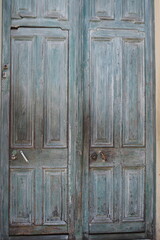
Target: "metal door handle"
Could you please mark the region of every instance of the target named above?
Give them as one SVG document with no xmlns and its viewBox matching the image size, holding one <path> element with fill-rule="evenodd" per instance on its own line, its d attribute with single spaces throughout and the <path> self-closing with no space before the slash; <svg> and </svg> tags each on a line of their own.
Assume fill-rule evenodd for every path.
<svg viewBox="0 0 160 240">
<path fill-rule="evenodd" d="M 29 161 L 23 152 L 24 151 L 20 151 L 20 153 L 26 162 L 29 163 Z"/>
<path fill-rule="evenodd" d="M 91 155 L 91 159 L 95 161 L 97 160 L 98 154 L 95 152 L 94 151 Z"/>
<path fill-rule="evenodd" d="M 105 152 L 101 151 L 100 154 L 101 157 L 104 162 L 107 161 L 107 156 Z"/>
<path fill-rule="evenodd" d="M 17 158 L 17 151 L 15 149 L 13 152 L 12 150 L 11 156 L 11 160 L 16 160 Z"/>
</svg>

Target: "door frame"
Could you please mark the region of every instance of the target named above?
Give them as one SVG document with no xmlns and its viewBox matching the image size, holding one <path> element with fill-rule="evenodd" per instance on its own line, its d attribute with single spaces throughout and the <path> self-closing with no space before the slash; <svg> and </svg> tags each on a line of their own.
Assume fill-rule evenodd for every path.
<svg viewBox="0 0 160 240">
<path fill-rule="evenodd" d="M 0 175 L 1 189 L 1 195 L 0 208 L 2 209 L 0 217 L 1 221 L 1 239 L 6 238 L 8 238 L 9 234 L 9 224 L 8 211 L 9 201 L 8 203 L 9 197 L 9 160 L 8 162 L 9 156 L 9 86 L 10 78 L 9 74 L 10 70 L 10 31 L 10 1 L 2 1 L 2 61 L 1 63 L 3 67 L 5 63 L 6 64 L 8 65 L 8 69 L 4 72 L 6 72 L 6 78 L 1 80 L 1 108 L 0 129 L 0 139 L 1 161 Z"/>
<path fill-rule="evenodd" d="M 14 237 L 9 238 L 8 218 L 9 188 L 9 160 L 8 162 L 9 157 L 8 153 L 9 145 L 9 99 L 10 75 L 9 76 L 10 69 L 10 65 L 6 71 L 6 78 L 1 80 L 0 89 L 1 94 L 0 101 L 1 110 L 0 125 L 0 209 L 3 209 L 0 212 L 0 239 L 14 239 Z M 150 143 L 152 147 L 150 150 L 151 161 L 147 160 L 151 167 L 152 176 L 149 182 L 150 186 L 148 190 L 150 191 L 153 197 L 153 201 L 151 203 L 151 212 L 150 216 L 152 221 L 152 228 L 155 228 L 155 174 L 156 170 L 155 166 L 156 152 L 156 147 L 155 116 L 156 112 L 155 105 L 155 57 L 154 36 L 153 38 L 154 30 L 154 10 L 153 6 L 155 1 L 151 1 L 151 5 L 150 13 L 152 21 L 147 22 L 148 29 L 148 33 L 151 37 L 151 41 L 149 43 L 152 58 L 150 59 L 151 67 L 151 74 L 150 76 L 153 80 L 150 95 L 152 100 L 151 103 L 151 114 L 150 129 L 149 131 L 151 136 Z M 3 4 L 2 25 L 2 66 L 7 63 L 8 65 L 10 61 L 10 23 L 11 25 L 10 16 L 10 0 L 0 0 Z M 80 212 L 82 207 L 81 204 L 81 179 L 79 182 L 77 181 L 74 188 L 77 189 L 78 197 L 75 198 L 74 205 L 79 205 L 79 209 L 75 223 L 72 230 L 75 230 L 75 234 L 77 235 L 76 239 L 82 239 L 82 229 L 78 227 L 82 221 L 82 217 Z M 77 118 L 77 123 L 79 123 L 79 129 L 76 131 L 80 134 L 76 148 L 76 156 L 78 157 L 74 166 L 74 170 L 78 165 L 77 176 L 78 180 L 78 173 L 82 167 L 82 140 L 83 134 L 81 133 L 83 128 L 82 121 L 83 114 L 80 112 Z M 83 101 L 82 97 L 84 93 L 79 91 L 78 98 L 78 103 L 79 107 L 82 107 Z M 78 80 L 79 84 L 76 88 L 82 90 L 82 82 Z M 79 35 L 80 36 L 82 29 L 79 29 Z M 81 53 L 79 56 L 79 62 L 81 59 Z M 81 79 L 81 72 L 80 74 L 78 79 Z M 67 239 L 65 238 L 58 238 L 61 239 Z M 70 214 L 73 216 L 73 212 Z"/>
<path fill-rule="evenodd" d="M 160 2 L 159 0 L 155 0 L 155 50 L 156 70 L 156 149 L 157 147 L 156 152 L 156 238 L 157 240 L 160 239 L 160 186 L 159 188 L 160 184 L 160 93 L 160 48 L 160 6 Z"/>
</svg>

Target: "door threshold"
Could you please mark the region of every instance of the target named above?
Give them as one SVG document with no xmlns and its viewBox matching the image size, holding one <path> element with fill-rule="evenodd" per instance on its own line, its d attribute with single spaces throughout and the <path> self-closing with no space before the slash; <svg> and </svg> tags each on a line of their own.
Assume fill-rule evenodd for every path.
<svg viewBox="0 0 160 240">
<path fill-rule="evenodd" d="M 44 236 L 11 236 L 10 235 L 9 240 L 38 240 L 36 239 L 41 240 L 68 240 L 68 235 L 46 235 Z"/>
<path fill-rule="evenodd" d="M 152 240 L 152 238 L 147 238 L 145 233 L 130 233 L 126 234 L 128 233 L 120 234 L 121 233 L 117 234 L 98 234 L 90 235 L 87 237 L 83 239 L 88 240 Z"/>
</svg>

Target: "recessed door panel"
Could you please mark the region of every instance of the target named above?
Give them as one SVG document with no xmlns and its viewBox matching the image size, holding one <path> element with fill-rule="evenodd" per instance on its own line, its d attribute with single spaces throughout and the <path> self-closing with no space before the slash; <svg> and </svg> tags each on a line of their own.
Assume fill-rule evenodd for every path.
<svg viewBox="0 0 160 240">
<path fill-rule="evenodd" d="M 44 211 L 44 218 L 43 216 L 44 221 L 44 225 L 66 225 L 67 217 L 67 175 L 66 170 L 62 169 L 63 170 L 57 169 L 51 169 L 53 170 L 48 169 L 44 169 L 43 171 L 43 175 L 44 179 L 43 178 L 44 184 L 44 207 L 43 205 Z"/>
<path fill-rule="evenodd" d="M 129 222 L 132 221 L 144 221 L 144 174 L 144 168 L 142 167 L 136 167 L 138 168 L 130 167 L 125 167 L 123 170 L 123 221 Z"/>
<path fill-rule="evenodd" d="M 90 210 L 90 223 L 99 223 L 112 222 L 113 220 L 113 170 L 112 168 L 104 169 L 106 168 L 102 169 L 92 169 L 91 172 L 91 181 L 90 192 L 91 190 L 90 199 L 90 205 L 91 203 Z"/>
<path fill-rule="evenodd" d="M 90 73 L 90 80 L 91 84 L 90 95 L 90 101 L 91 107 L 90 105 L 91 125 L 91 147 L 109 147 L 113 146 L 113 120 L 114 116 L 113 112 L 114 98 L 114 71 L 113 67 L 114 61 L 114 40 L 107 38 L 91 38 L 91 45 L 90 56 L 91 60 Z"/>
<path fill-rule="evenodd" d="M 68 19 L 68 7 L 69 1 L 67 0 L 46 0 L 44 3 L 45 9 L 44 7 L 45 12 L 44 13 L 45 17 L 50 18 L 56 18 L 66 20 Z"/>
<path fill-rule="evenodd" d="M 63 147 L 67 147 L 67 110 L 68 104 L 67 106 L 68 82 L 68 44 L 67 38 L 45 38 L 44 57 L 45 84 L 44 97 L 44 110 L 45 108 L 44 115 L 44 147 L 46 148 Z"/>
<path fill-rule="evenodd" d="M 145 146 L 145 67 L 144 58 L 145 60 L 144 51 L 144 39 L 123 39 L 123 47 L 122 54 L 123 58 L 122 69 L 122 80 L 123 96 L 122 94 L 123 102 L 123 146 Z"/>
<path fill-rule="evenodd" d="M 12 60 L 13 64 L 12 64 L 11 95 L 11 100 L 12 98 L 11 105 L 11 146 L 18 148 L 32 148 L 34 144 L 34 90 L 33 92 L 34 86 L 34 79 L 35 75 L 34 75 L 35 55 L 35 37 L 31 37 L 12 37 Z"/>
<path fill-rule="evenodd" d="M 115 15 L 115 0 L 91 0 L 90 2 L 91 6 L 91 10 L 92 20 L 96 19 L 96 18 L 100 20 L 101 19 L 109 20 L 110 19 L 114 19 Z"/>
<path fill-rule="evenodd" d="M 144 22 L 145 3 L 145 1 L 143 0 L 122 0 L 122 19 L 128 21 Z"/>
<path fill-rule="evenodd" d="M 12 18 L 15 19 L 19 19 L 25 17 L 29 18 L 33 18 L 36 17 L 36 0 L 12 0 Z"/>
<path fill-rule="evenodd" d="M 34 216 L 35 218 L 34 211 L 35 198 L 34 187 L 35 181 L 34 170 L 32 169 L 11 169 L 10 183 L 11 189 L 11 195 L 10 203 L 11 201 L 10 208 L 10 223 L 12 226 L 31 225 L 34 223 Z"/>
</svg>

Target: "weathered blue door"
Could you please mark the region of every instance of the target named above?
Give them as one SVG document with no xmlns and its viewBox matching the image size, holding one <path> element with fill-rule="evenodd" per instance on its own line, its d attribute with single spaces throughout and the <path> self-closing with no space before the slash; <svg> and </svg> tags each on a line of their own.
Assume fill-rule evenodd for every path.
<svg viewBox="0 0 160 240">
<path fill-rule="evenodd" d="M 75 194 L 76 160 L 76 154 L 77 108 L 78 104 L 77 95 L 77 82 L 79 79 L 77 71 L 79 64 L 78 56 L 79 52 L 78 46 L 79 36 L 78 24 L 79 6 L 76 11 L 76 1 L 72 1 L 60 0 L 56 1 L 44 0 L 34 0 L 30 1 L 26 0 L 9 0 L 3 2 L 3 8 L 4 26 L 3 30 L 4 44 L 4 51 L 3 74 L 7 76 L 3 78 L 2 96 L 7 118 L 3 121 L 6 126 L 2 127 L 9 137 L 9 143 L 7 140 L 3 153 L 9 164 L 9 174 L 7 165 L 5 170 L 9 175 L 9 194 L 5 196 L 6 201 L 4 211 L 5 219 L 2 219 L 2 236 L 20 236 L 21 240 L 22 236 L 45 235 L 53 235 L 53 239 L 68 239 L 69 234 L 71 239 L 75 235 L 74 230 L 76 223 L 74 216 L 76 200 Z M 7 204 L 9 209 L 7 214 Z"/>
<path fill-rule="evenodd" d="M 3 53 L 1 143 L 1 166 L 4 166 L 1 176 L 2 184 L 2 194 L 1 235 L 2 239 L 19 240 L 34 239 L 70 239 L 74 240 L 91 239 L 101 240 L 110 239 L 153 239 L 154 209 L 154 88 L 153 33 L 153 0 L 147 0 L 9 0 L 5 0 L 3 4 Z"/>
<path fill-rule="evenodd" d="M 12 66 L 11 75 L 11 99 L 10 152 L 10 229 L 11 234 L 33 234 L 37 234 L 42 232 L 48 234 L 56 232 L 61 233 L 67 233 L 67 161 L 68 157 L 67 148 L 68 111 L 67 102 L 68 97 L 67 93 L 68 85 L 68 36 L 67 31 L 63 31 L 59 29 L 28 29 L 11 30 L 11 62 Z M 58 229 L 52 226 L 59 225 Z"/>
<path fill-rule="evenodd" d="M 150 68 L 153 63 L 152 54 L 152 38 L 150 24 L 153 20 L 151 17 L 151 5 L 154 1 L 142 0 L 91 0 L 89 1 L 84 1 L 84 30 L 83 49 L 85 66 L 84 73 L 84 131 L 83 192 L 84 196 L 83 201 L 84 231 L 86 235 L 91 234 L 90 239 L 132 239 L 152 237 L 152 224 L 151 220 L 153 212 L 152 204 L 153 202 L 153 176 L 151 172 L 153 160 L 152 123 L 152 101 L 154 96 L 151 87 L 154 81 Z"/>
</svg>

